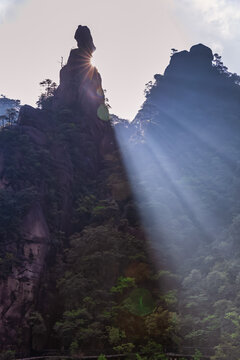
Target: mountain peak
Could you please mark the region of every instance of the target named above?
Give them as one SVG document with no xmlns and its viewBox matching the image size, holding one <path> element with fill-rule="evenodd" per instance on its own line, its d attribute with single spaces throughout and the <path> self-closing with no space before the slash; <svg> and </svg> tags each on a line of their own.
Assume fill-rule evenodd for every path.
<svg viewBox="0 0 240 360">
<path fill-rule="evenodd" d="M 74 37 L 77 42 L 78 48 L 91 54 L 96 50 L 89 28 L 86 26 L 79 25 L 75 33 L 75 35 Z"/>
<path fill-rule="evenodd" d="M 190 55 L 192 56 L 196 56 L 206 58 L 210 60 L 211 62 L 213 59 L 213 57 L 212 50 L 208 47 L 200 43 L 199 44 L 193 45 L 190 49 Z"/>
<path fill-rule="evenodd" d="M 66 65 L 61 68 L 60 75 L 60 84 L 56 92 L 54 99 L 54 108 L 78 108 L 81 112 L 88 116 L 93 116 L 97 117 L 97 110 L 100 105 L 104 103 L 104 94 L 101 82 L 101 77 L 96 68 L 92 66 L 90 60 L 95 47 L 89 28 L 86 26 L 79 25 L 75 33 L 74 37 L 77 42 L 78 48 L 72 49 L 71 51 Z"/>
<path fill-rule="evenodd" d="M 178 52 L 172 55 L 171 60 L 169 65 L 166 69 L 164 75 L 171 76 L 177 76 L 178 78 L 182 76 L 185 77 L 192 73 L 199 74 L 205 73 L 209 71 L 212 67 L 213 56 L 212 51 L 210 48 L 200 43 L 195 45 L 190 48 L 190 51 L 186 51 L 186 50 Z"/>
</svg>

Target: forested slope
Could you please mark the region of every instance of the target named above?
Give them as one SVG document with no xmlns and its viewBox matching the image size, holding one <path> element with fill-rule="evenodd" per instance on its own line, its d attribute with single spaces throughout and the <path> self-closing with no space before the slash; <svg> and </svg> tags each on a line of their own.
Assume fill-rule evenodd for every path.
<svg viewBox="0 0 240 360">
<path fill-rule="evenodd" d="M 239 256 L 240 222 L 239 193 L 240 187 L 239 170 L 240 148 L 240 96 L 239 77 L 235 74 L 229 73 L 217 53 L 213 56 L 211 50 L 202 44 L 191 47 L 190 52 L 184 51 L 173 54 L 164 75 L 155 75 L 155 83 L 149 83 L 146 89 L 146 100 L 133 123 L 130 138 L 131 145 L 125 144 L 125 159 L 130 153 L 138 152 L 138 157 L 134 156 L 130 166 L 135 166 L 135 171 L 131 173 L 132 182 L 139 182 L 139 187 L 135 187 L 135 194 L 139 200 L 142 217 L 154 242 L 159 245 L 175 266 L 175 271 L 181 278 L 178 310 L 180 325 L 179 335 L 182 339 L 182 348 L 192 352 L 196 347 L 203 353 L 213 355 L 213 359 L 239 359 L 240 312 L 239 291 L 240 261 Z M 123 131 L 119 129 L 119 138 L 123 139 Z"/>
</svg>

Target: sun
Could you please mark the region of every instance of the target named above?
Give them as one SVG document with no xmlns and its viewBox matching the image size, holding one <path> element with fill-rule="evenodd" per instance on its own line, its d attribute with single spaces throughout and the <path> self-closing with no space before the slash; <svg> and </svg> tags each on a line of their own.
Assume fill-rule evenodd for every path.
<svg viewBox="0 0 240 360">
<path fill-rule="evenodd" d="M 96 60 L 94 55 L 92 55 L 90 61 L 90 63 L 92 67 L 96 67 Z"/>
</svg>

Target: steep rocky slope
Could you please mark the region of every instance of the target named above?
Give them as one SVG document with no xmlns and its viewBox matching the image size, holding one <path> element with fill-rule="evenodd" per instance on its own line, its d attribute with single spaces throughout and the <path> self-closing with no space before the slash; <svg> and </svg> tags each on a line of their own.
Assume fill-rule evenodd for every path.
<svg viewBox="0 0 240 360">
<path fill-rule="evenodd" d="M 79 48 L 71 50 L 67 64 L 61 69 L 59 88 L 50 90 L 39 99 L 40 110 L 25 105 L 21 109 L 17 126 L 3 128 L 0 134 L 1 165 L 0 218 L 0 257 L 1 277 L 0 281 L 1 313 L 0 333 L 2 350 L 11 349 L 20 354 L 35 354 L 47 349 L 55 349 L 59 352 L 64 350 L 72 354 L 110 352 L 128 352 L 159 337 L 159 332 L 149 324 L 158 323 L 164 318 L 163 332 L 160 336 L 165 347 L 174 347 L 171 334 L 175 334 L 175 320 L 174 305 L 168 313 L 164 296 L 177 280 L 168 272 L 158 273 L 149 256 L 149 247 L 140 222 L 116 141 L 114 131 L 109 119 L 108 109 L 104 102 L 104 95 L 98 70 L 90 65 L 91 55 L 95 48 L 89 29 L 80 25 L 74 35 Z M 160 277 L 172 279 L 171 284 L 163 287 L 160 294 L 158 285 Z M 163 258 L 157 270 L 163 270 L 166 262 Z"/>
<path fill-rule="evenodd" d="M 78 167 L 77 172 L 82 174 L 81 179 L 85 187 L 96 175 L 102 166 L 102 162 L 107 155 L 114 141 L 109 122 L 105 122 L 96 115 L 99 107 L 105 108 L 100 76 L 96 69 L 91 67 L 90 60 L 94 46 L 88 28 L 79 26 L 75 36 L 78 43 L 78 48 L 71 51 L 68 63 L 61 71 L 60 84 L 54 97 L 46 100 L 42 110 L 37 109 L 27 106 L 22 107 L 17 125 L 13 127 L 5 127 L 1 132 L 1 211 L 2 215 L 1 226 L 1 319 L 0 334 L 2 344 L 16 344 L 19 340 L 19 332 L 22 332 L 25 344 L 29 336 L 29 330 L 28 317 L 38 300 L 40 280 L 46 270 L 46 263 L 49 252 L 53 245 L 56 232 L 61 231 L 67 233 L 72 232 L 71 215 L 74 198 L 73 190 L 75 178 L 74 167 Z M 75 134 L 75 148 L 70 148 L 68 133 L 72 130 Z M 79 152 L 78 165 L 73 161 L 71 151 Z"/>
</svg>

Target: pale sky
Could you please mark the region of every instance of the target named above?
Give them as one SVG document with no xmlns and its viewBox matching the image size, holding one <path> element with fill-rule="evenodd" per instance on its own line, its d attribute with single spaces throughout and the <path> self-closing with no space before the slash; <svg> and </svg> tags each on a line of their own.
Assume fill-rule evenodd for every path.
<svg viewBox="0 0 240 360">
<path fill-rule="evenodd" d="M 107 96 L 112 107 L 111 112 L 121 117 L 132 120 L 136 114 L 144 100 L 143 91 L 147 82 L 153 79 L 154 73 L 162 73 L 169 62 L 170 51 L 173 47 L 179 50 L 188 50 L 193 45 L 200 42 L 212 48 L 213 52 L 217 52 L 223 56 L 224 63 L 233 72 L 240 73 L 240 25 L 240 0 L 235 0 L 0 0 L 0 42 L 1 46 L 0 69 L 0 93 L 15 99 L 20 99 L 22 104 L 26 103 L 34 106 L 40 93 L 39 82 L 47 78 L 59 83 L 59 75 L 61 56 L 66 63 L 71 48 L 77 47 L 73 36 L 78 25 L 87 25 L 90 29 L 97 49 L 95 53 L 95 63 L 102 77 L 103 83 L 103 88 L 107 90 Z"/>
</svg>

